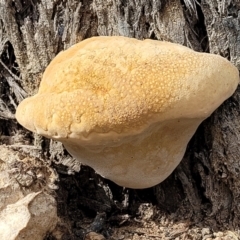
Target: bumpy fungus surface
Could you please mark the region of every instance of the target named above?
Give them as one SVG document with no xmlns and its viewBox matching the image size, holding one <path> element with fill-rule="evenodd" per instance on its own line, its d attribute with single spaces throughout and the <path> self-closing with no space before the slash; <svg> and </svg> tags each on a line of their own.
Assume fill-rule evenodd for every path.
<svg viewBox="0 0 240 240">
<path fill-rule="evenodd" d="M 19 105 L 16 115 L 17 119 L 25 128 L 49 138 L 61 141 L 69 152 L 81 162 L 94 168 L 98 173 L 122 186 L 133 188 L 144 188 L 153 186 L 164 180 L 172 172 L 182 159 L 188 142 L 201 122 L 206 118 L 225 100 L 234 93 L 239 81 L 238 70 L 229 62 L 225 59 L 216 55 L 195 52 L 183 46 L 171 43 L 151 40 L 140 41 L 135 39 L 120 37 L 94 37 L 81 42 L 58 54 L 46 69 L 38 92 L 35 96 L 27 98 Z"/>
</svg>

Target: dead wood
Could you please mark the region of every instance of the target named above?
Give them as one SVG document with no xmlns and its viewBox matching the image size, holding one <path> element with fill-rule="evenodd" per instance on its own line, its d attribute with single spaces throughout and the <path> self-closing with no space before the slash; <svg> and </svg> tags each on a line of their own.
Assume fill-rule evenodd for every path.
<svg viewBox="0 0 240 240">
<path fill-rule="evenodd" d="M 211 225 L 211 229 L 235 229 L 239 228 L 240 212 L 239 204 L 240 188 L 240 167 L 239 134 L 240 124 L 239 120 L 240 104 L 239 90 L 210 117 L 200 127 L 190 143 L 183 161 L 175 172 L 163 183 L 153 188 L 141 191 L 131 190 L 125 190 L 106 180 L 100 178 L 91 169 L 83 167 L 80 171 L 80 164 L 70 157 L 61 145 L 30 133 L 20 127 L 14 119 L 14 112 L 19 102 L 28 95 L 34 94 L 38 88 L 42 73 L 48 64 L 58 52 L 69 47 L 73 44 L 91 36 L 102 35 L 122 35 L 141 39 L 148 38 L 171 41 L 185 45 L 198 51 L 204 51 L 222 55 L 228 59 L 240 69 L 240 4 L 238 0 L 221 1 L 217 0 L 176 0 L 170 1 L 142 0 L 138 1 L 104 0 L 77 1 L 73 0 L 14 0 L 0 0 L 0 128 L 1 142 L 18 149 L 27 154 L 50 161 L 59 171 L 59 188 L 57 192 L 59 205 L 59 216 L 67 223 L 65 227 L 73 239 L 78 235 L 73 231 L 81 229 L 76 224 L 86 218 L 93 219 L 98 211 L 107 212 L 107 218 L 116 215 L 123 214 L 136 215 L 140 202 L 151 202 L 168 213 L 174 213 L 177 219 L 187 218 L 196 223 L 201 222 L 203 227 Z M 79 170 L 75 175 L 69 175 Z M 89 212 L 84 211 L 88 207 Z"/>
</svg>

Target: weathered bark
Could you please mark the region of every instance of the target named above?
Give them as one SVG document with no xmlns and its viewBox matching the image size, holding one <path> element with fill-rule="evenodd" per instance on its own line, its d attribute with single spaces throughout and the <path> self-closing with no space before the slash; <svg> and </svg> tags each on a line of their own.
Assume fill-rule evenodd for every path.
<svg viewBox="0 0 240 240">
<path fill-rule="evenodd" d="M 137 203 L 142 201 L 155 203 L 160 208 L 169 212 L 176 212 L 176 219 L 188 218 L 213 228 L 230 229 L 236 229 L 240 222 L 240 210 L 238 202 L 240 201 L 240 169 L 239 132 L 240 126 L 239 117 L 240 99 L 239 90 L 227 101 L 208 119 L 201 125 L 189 145 L 183 161 L 176 170 L 165 182 L 151 189 L 139 191 L 123 189 L 108 181 L 100 178 L 91 169 L 84 167 L 79 173 L 74 176 L 66 174 L 80 170 L 79 164 L 66 153 L 61 145 L 30 133 L 20 127 L 13 118 L 16 107 L 21 100 L 37 91 L 41 76 L 44 70 L 53 57 L 60 51 L 88 37 L 99 35 L 121 35 L 141 39 L 148 38 L 171 41 L 185 45 L 198 51 L 204 51 L 222 55 L 228 59 L 240 69 L 240 2 L 236 0 L 221 1 L 217 0 L 202 0 L 198 2 L 194 0 L 131 0 L 127 1 L 117 0 L 83 0 L 79 1 L 71 0 L 34 0 L 30 1 L 14 0 L 0 0 L 0 139 L 0 143 L 8 145 L 20 150 L 22 154 L 40 158 L 57 167 L 60 179 L 58 194 L 59 208 L 59 214 L 66 222 L 66 229 L 75 237 L 76 233 L 72 232 L 72 226 L 67 225 L 68 221 L 78 222 L 86 213 L 84 207 L 91 211 L 90 217 L 94 217 L 96 212 L 108 212 L 108 217 L 123 211 L 133 213 L 137 207 Z"/>
</svg>

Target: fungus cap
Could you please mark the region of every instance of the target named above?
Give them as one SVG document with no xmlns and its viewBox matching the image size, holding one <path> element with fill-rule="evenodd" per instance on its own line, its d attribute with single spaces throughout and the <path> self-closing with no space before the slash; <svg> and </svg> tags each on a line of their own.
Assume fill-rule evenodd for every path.
<svg viewBox="0 0 240 240">
<path fill-rule="evenodd" d="M 46 68 L 37 94 L 22 101 L 17 109 L 16 118 L 25 128 L 49 138 L 61 141 L 69 152 L 81 162 L 94 168 L 98 173 L 122 186 L 133 188 L 144 188 L 153 186 L 164 180 L 172 172 L 182 159 L 188 142 L 201 122 L 206 118 L 225 100 L 233 94 L 239 82 L 238 70 L 228 61 L 220 56 L 204 53 L 199 53 L 180 45 L 167 42 L 148 40 L 142 41 L 124 37 L 95 37 L 83 41 L 58 54 Z"/>
</svg>

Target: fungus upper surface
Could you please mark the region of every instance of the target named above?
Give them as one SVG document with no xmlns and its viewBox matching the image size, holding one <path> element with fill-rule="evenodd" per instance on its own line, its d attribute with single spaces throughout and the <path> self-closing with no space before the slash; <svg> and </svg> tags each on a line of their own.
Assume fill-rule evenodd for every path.
<svg viewBox="0 0 240 240">
<path fill-rule="evenodd" d="M 16 116 L 19 122 L 30 130 L 51 138 L 62 139 L 68 138 L 85 139 L 92 133 L 106 134 L 113 133 L 122 133 L 128 135 L 140 131 L 154 122 L 177 118 L 205 118 L 235 90 L 238 80 L 237 70 L 226 60 L 218 56 L 195 52 L 183 46 L 166 42 L 147 40 L 141 41 L 134 39 L 122 37 L 95 37 L 81 42 L 64 51 L 59 53 L 46 69 L 37 95 L 23 101 L 18 108 Z M 219 74 L 230 80 L 224 82 L 219 78 Z M 233 74 L 232 80 L 228 77 Z M 218 95 L 216 100 L 214 95 Z"/>
</svg>

